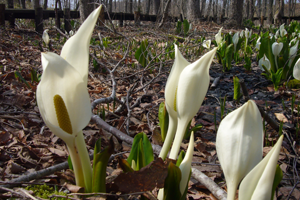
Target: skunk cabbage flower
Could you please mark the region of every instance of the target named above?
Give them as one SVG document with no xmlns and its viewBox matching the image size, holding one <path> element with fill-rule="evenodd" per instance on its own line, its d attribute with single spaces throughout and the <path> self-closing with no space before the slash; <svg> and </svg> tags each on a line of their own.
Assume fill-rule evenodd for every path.
<svg viewBox="0 0 300 200">
<path fill-rule="evenodd" d="M 44 31 L 42 37 L 43 41 L 45 42 L 46 46 L 49 46 L 50 39 L 49 38 L 48 31 L 50 30 L 47 29 L 45 30 Z"/>
<path fill-rule="evenodd" d="M 275 37 L 276 39 L 279 38 L 280 34 L 280 30 L 278 29 L 275 34 Z"/>
<path fill-rule="evenodd" d="M 293 38 L 289 43 L 289 46 L 292 46 L 292 44 L 296 43 L 296 42 L 298 38 L 297 37 Z"/>
<path fill-rule="evenodd" d="M 283 43 L 279 43 L 275 42 L 272 44 L 272 53 L 273 53 L 275 57 L 275 62 L 277 70 L 278 69 L 277 58 L 277 57 L 280 53 L 283 47 Z"/>
<path fill-rule="evenodd" d="M 198 111 L 200 107 L 207 92 L 210 80 L 209 75 L 209 69 L 212 62 L 214 56 L 218 48 L 214 48 L 214 49 L 208 52 L 204 55 L 198 60 L 184 68 L 181 73 L 179 78 L 178 85 L 176 100 L 176 105 L 178 120 L 178 125 L 173 145 L 170 154 L 170 158 L 176 160 L 177 158 L 181 143 L 186 130 L 186 128 L 189 122 L 195 115 Z"/>
<path fill-rule="evenodd" d="M 293 32 L 292 35 L 292 37 L 295 37 L 296 36 L 296 32 Z"/>
<path fill-rule="evenodd" d="M 211 44 L 211 40 L 204 40 L 202 46 L 207 49 L 210 49 Z"/>
<path fill-rule="evenodd" d="M 77 185 L 85 188 L 85 192 L 90 192 L 92 188 L 92 170 L 88 153 L 86 147 L 82 130 L 89 122 L 92 114 L 90 100 L 87 88 L 87 81 L 89 45 L 91 35 L 101 9 L 101 5 L 99 8 L 92 12 L 82 25 L 76 34 L 67 41 L 64 46 L 60 56 L 52 52 L 42 53 L 42 62 L 43 72 L 36 94 L 37 102 L 41 116 L 46 124 L 54 134 L 61 138 L 66 144 L 68 148 L 73 165 Z"/>
<path fill-rule="evenodd" d="M 265 53 L 264 55 L 259 61 L 259 66 L 263 72 L 264 71 L 266 70 L 263 68 L 263 64 L 267 70 L 270 71 L 271 67 L 270 61 L 269 60 L 266 56 Z"/>
<path fill-rule="evenodd" d="M 234 46 L 234 52 L 236 52 L 236 45 L 238 44 L 239 38 L 239 32 L 236 32 L 233 36 L 232 38 Z"/>
<path fill-rule="evenodd" d="M 298 80 L 300 80 L 300 57 L 295 64 L 293 70 L 293 77 Z"/>
<path fill-rule="evenodd" d="M 246 27 L 245 32 L 245 37 L 248 39 L 251 37 L 252 31 L 249 31 Z"/>
<path fill-rule="evenodd" d="M 73 36 L 74 35 L 74 31 L 72 30 L 70 30 L 69 33 L 70 36 Z"/>
<path fill-rule="evenodd" d="M 246 200 L 270 200 L 272 195 L 272 190 L 275 173 L 281 146 L 283 139 L 283 135 L 281 135 L 277 142 L 269 153 L 265 157 L 265 158 L 258 163 L 246 176 L 241 183 L 239 190 L 239 199 Z"/>
<path fill-rule="evenodd" d="M 181 171 L 180 191 L 182 195 L 184 192 L 188 183 L 189 179 L 189 177 L 191 169 L 191 164 L 193 156 L 194 148 L 194 134 L 193 131 L 190 137 L 189 145 L 185 156 L 179 167 Z"/>
<path fill-rule="evenodd" d="M 80 73 L 83 78 L 83 79 L 87 86 L 88 73 L 89 59 L 89 48 L 91 36 L 96 22 L 97 20 L 102 6 L 100 6 L 100 7 L 93 11 L 81 26 L 77 32 L 71 37 L 67 40 L 62 49 L 61 53 L 61 57 L 62 57 L 67 61 Z"/>
<path fill-rule="evenodd" d="M 241 38 L 244 37 L 244 31 L 243 29 L 240 33 L 240 36 Z"/>
<path fill-rule="evenodd" d="M 291 65 L 294 60 L 294 59 L 296 56 L 298 49 L 299 39 L 294 46 L 290 48 L 289 54 L 290 58 L 289 62 L 289 66 L 291 66 Z"/>
<path fill-rule="evenodd" d="M 218 157 L 223 170 L 227 185 L 227 200 L 234 200 L 237 187 L 242 179 L 255 165 L 261 161 L 263 153 L 263 127 L 260 113 L 254 101 L 250 100 L 239 108 L 227 115 L 221 122 L 217 133 L 216 142 L 216 148 Z"/>
<path fill-rule="evenodd" d="M 285 24 L 282 24 L 279 29 L 280 33 L 280 36 L 283 37 L 287 34 L 287 32 L 284 27 Z"/>
<path fill-rule="evenodd" d="M 175 46 L 175 60 L 166 84 L 165 91 L 165 102 L 166 108 L 169 114 L 169 124 L 166 138 L 159 156 L 163 159 L 165 159 L 167 155 L 171 145 L 173 141 L 177 126 L 177 119 L 176 102 L 177 92 L 179 77 L 183 69 L 190 64 L 182 55 L 179 50 L 176 44 L 174 44 Z"/>
<path fill-rule="evenodd" d="M 259 50 L 260 50 L 261 41 L 260 43 L 260 41 L 261 37 L 259 37 L 256 42 L 256 49 Z"/>
<path fill-rule="evenodd" d="M 274 36 L 274 34 L 270 33 L 269 34 L 270 39 L 272 39 Z"/>
<path fill-rule="evenodd" d="M 222 37 L 222 28 L 220 28 L 218 32 L 215 36 L 215 40 L 216 40 L 218 46 L 220 46 L 222 42 L 223 38 Z"/>
</svg>

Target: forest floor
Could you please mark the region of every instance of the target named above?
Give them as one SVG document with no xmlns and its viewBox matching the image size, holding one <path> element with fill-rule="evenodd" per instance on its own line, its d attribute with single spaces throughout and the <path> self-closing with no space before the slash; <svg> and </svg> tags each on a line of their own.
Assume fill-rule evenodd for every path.
<svg viewBox="0 0 300 200">
<path fill-rule="evenodd" d="M 139 26 L 129 25 L 122 27 L 116 27 L 116 33 L 104 28 L 96 27 L 92 39 L 90 51 L 98 60 L 91 57 L 88 86 L 91 101 L 111 96 L 112 88 L 111 75 L 107 69 L 117 68 L 113 75 L 116 82 L 116 97 L 121 101 L 129 100 L 129 105 L 120 106 L 118 102 L 103 103 L 96 106 L 92 113 L 101 115 L 105 122 L 131 137 L 140 132 L 145 132 L 153 144 L 162 145 L 159 133 L 158 109 L 160 103 L 164 101 L 164 88 L 173 63 L 172 52 L 174 52 L 173 44 L 176 39 L 179 44 L 179 49 L 189 62 L 193 62 L 202 56 L 207 50 L 201 48 L 201 37 L 214 40 L 214 36 L 222 27 L 214 23 L 202 23 L 193 26 L 193 31 L 186 37 L 175 35 L 175 23 L 166 24 L 162 29 L 156 29 L 153 23 L 143 23 Z M 36 103 L 36 88 L 38 84 L 37 80 L 42 73 L 41 58 L 41 52 L 49 51 L 42 42 L 41 35 L 35 32 L 31 22 L 26 20 L 19 20 L 15 29 L 5 28 L 0 30 L 0 151 L 1 199 L 13 197 L 17 199 L 40 199 L 37 194 L 24 187 L 31 185 L 47 184 L 65 192 L 81 192 L 76 188 L 71 186 L 75 184 L 73 173 L 69 170 L 63 170 L 32 180 L 24 181 L 17 184 L 9 184 L 13 179 L 39 171 L 66 161 L 68 157 L 68 152 L 63 141 L 56 136 L 45 126 Z M 222 66 L 214 59 L 210 69 L 211 82 L 207 95 L 199 111 L 191 123 L 191 128 L 200 123 L 203 127 L 195 133 L 195 149 L 192 166 L 204 173 L 226 191 L 226 186 L 224 177 L 217 158 L 215 144 L 216 133 L 221 119 L 221 111 L 220 100 L 226 96 L 225 114 L 239 107 L 246 101 L 242 98 L 239 103 L 233 100 L 233 75 L 244 80 L 250 97 L 276 122 L 277 126 L 283 121 L 283 132 L 286 136 L 284 140 L 278 162 L 284 174 L 283 178 L 276 192 L 276 199 L 300 199 L 299 168 L 300 140 L 295 128 L 300 116 L 290 110 L 292 95 L 296 96 L 296 106 L 300 100 L 300 90 L 288 89 L 283 86 L 275 93 L 272 83 L 262 76 L 254 55 L 251 71 L 246 71 L 242 63 L 235 65 L 227 72 L 222 72 Z M 112 133 L 99 127 L 93 120 L 89 125 L 83 130 L 88 149 L 92 154 L 95 141 L 101 137 L 103 149 L 107 146 Z M 108 164 L 107 172 L 108 178 L 120 174 L 117 157 L 127 158 L 130 150 L 130 145 L 119 138 L 114 138 L 115 148 L 115 158 Z M 134 53 L 138 47 L 137 42 L 147 39 L 152 52 L 157 54 L 160 60 L 150 64 L 146 67 L 142 67 L 134 57 Z M 189 199 L 216 199 L 209 190 L 192 177 L 189 183 L 188 194 Z M 61 34 L 49 23 L 43 27 L 48 28 L 52 46 L 51 51 L 59 54 L 66 38 Z M 264 155 L 270 151 L 271 147 L 278 140 L 278 133 L 270 124 L 266 123 Z M 107 43 L 99 45 L 99 32 Z M 186 151 L 188 140 L 183 140 L 182 149 Z M 126 195 L 131 199 L 137 199 L 139 194 Z M 11 189 L 3 188 L 2 184 L 15 186 Z M 226 29 L 222 32 L 230 32 L 242 31 L 234 29 L 230 30 Z M 150 196 L 157 196 L 157 189 L 154 189 Z M 217 85 L 210 86 L 218 78 Z M 110 199 L 120 197 L 118 193 Z M 68 196 L 73 200 L 79 196 Z M 132 112 L 128 113 L 128 106 Z M 119 60 L 123 61 L 117 66 Z"/>
</svg>

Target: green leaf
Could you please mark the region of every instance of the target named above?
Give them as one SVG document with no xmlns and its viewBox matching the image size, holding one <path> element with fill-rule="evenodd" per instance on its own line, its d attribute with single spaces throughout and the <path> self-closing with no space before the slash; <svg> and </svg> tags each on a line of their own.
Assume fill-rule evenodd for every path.
<svg viewBox="0 0 300 200">
<path fill-rule="evenodd" d="M 134 170 L 138 170 L 147 165 L 154 160 L 152 146 L 146 134 L 142 132 L 140 133 L 138 133 L 134 138 L 133 144 L 131 150 L 129 157 L 128 156 L 127 160 L 131 167 L 132 165 L 132 160 L 134 160 L 137 166 L 138 167 Z"/>
<path fill-rule="evenodd" d="M 185 19 L 183 22 L 183 25 L 184 35 L 185 37 L 188 33 L 190 28 L 190 22 L 189 24 L 188 20 Z"/>
<path fill-rule="evenodd" d="M 165 180 L 164 189 L 164 200 L 180 200 L 182 195 L 181 196 L 180 189 L 181 173 L 180 169 L 176 165 L 171 162 L 170 163 L 168 167 L 168 174 Z"/>
<path fill-rule="evenodd" d="M 159 119 L 159 124 L 161 131 L 162 142 L 163 141 L 164 141 L 167 135 L 168 126 L 169 122 L 169 118 L 167 110 L 165 105 L 162 101 L 159 107 L 158 117 Z"/>
<path fill-rule="evenodd" d="M 26 87 L 27 86 L 30 90 L 31 88 L 30 84 L 23 78 L 23 76 L 17 71 L 14 72 L 16 78 L 18 79 L 19 78 L 24 84 L 25 82 Z"/>
<path fill-rule="evenodd" d="M 179 155 L 176 163 L 176 166 L 179 167 L 185 156 L 185 151 L 182 150 Z"/>
<path fill-rule="evenodd" d="M 119 157 L 118 156 L 119 165 L 123 171 L 124 172 L 132 172 L 135 170 L 133 169 L 132 169 L 130 165 L 127 161 L 128 160 L 122 159 Z"/>
<path fill-rule="evenodd" d="M 135 57 L 138 61 L 143 67 L 146 67 L 150 60 L 151 60 L 151 55 L 150 57 L 151 52 L 149 51 L 148 50 L 148 43 L 147 39 L 143 41 L 142 40 L 140 47 L 136 50 L 135 55 Z"/>
<path fill-rule="evenodd" d="M 37 82 L 38 83 L 39 82 L 39 78 L 38 78 L 36 70 L 32 69 L 31 72 L 31 81 L 33 82 Z"/>
<path fill-rule="evenodd" d="M 240 98 L 241 97 L 240 88 L 239 78 L 235 76 L 233 77 L 234 89 L 234 101 L 235 99 L 238 103 Z"/>
<path fill-rule="evenodd" d="M 275 173 L 274 181 L 273 182 L 272 193 L 271 200 L 273 200 L 273 199 L 275 192 L 275 191 L 277 187 L 281 181 L 283 177 L 283 173 L 279 165 L 277 165 Z"/>
<path fill-rule="evenodd" d="M 229 70 L 231 69 L 231 64 L 233 56 L 234 50 L 234 45 L 232 44 L 228 45 L 226 48 L 225 55 L 226 69 Z"/>
<path fill-rule="evenodd" d="M 176 34 L 180 34 L 182 27 L 181 29 L 182 25 L 182 22 L 181 21 L 177 21 L 176 26 Z"/>
<path fill-rule="evenodd" d="M 73 170 L 72 160 L 71 159 L 70 154 L 68 157 L 68 163 L 69 169 Z"/>
<path fill-rule="evenodd" d="M 110 139 L 109 146 L 104 149 L 105 150 L 101 152 L 101 141 L 100 139 L 96 142 L 95 147 L 94 153 L 93 168 L 93 175 L 92 192 L 100 192 L 105 193 L 106 191 L 106 170 L 109 159 L 111 155 L 114 151 L 114 143 L 112 137 Z"/>
</svg>

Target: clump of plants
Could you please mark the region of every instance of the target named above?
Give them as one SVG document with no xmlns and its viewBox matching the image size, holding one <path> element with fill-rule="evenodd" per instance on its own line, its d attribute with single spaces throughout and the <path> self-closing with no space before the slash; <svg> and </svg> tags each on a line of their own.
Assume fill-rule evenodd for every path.
<svg viewBox="0 0 300 200">
<path fill-rule="evenodd" d="M 43 185 L 34 185 L 28 186 L 24 189 L 33 191 L 35 196 L 45 199 L 49 199 L 52 195 L 59 195 L 64 196 L 68 195 L 66 193 L 57 191 L 54 187 L 49 186 L 45 184 Z M 61 200 L 66 199 L 62 197 L 57 197 L 54 199 Z"/>
</svg>

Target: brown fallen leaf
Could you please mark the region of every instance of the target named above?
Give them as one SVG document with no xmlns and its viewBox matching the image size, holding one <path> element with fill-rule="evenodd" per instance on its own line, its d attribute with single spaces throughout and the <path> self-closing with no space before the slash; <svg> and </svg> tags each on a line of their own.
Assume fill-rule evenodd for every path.
<svg viewBox="0 0 300 200">
<path fill-rule="evenodd" d="M 107 192 L 115 191 L 116 192 L 126 193 L 130 193 L 146 191 L 150 191 L 154 189 L 155 188 L 162 188 L 164 185 L 164 181 L 167 175 L 168 171 L 168 163 L 163 161 L 160 157 L 145 167 L 138 171 L 123 173 L 118 176 L 110 183 L 106 185 L 107 187 Z"/>
<path fill-rule="evenodd" d="M 280 113 L 274 113 L 277 119 L 282 122 L 285 123 L 289 122 L 288 121 L 288 120 L 285 116 L 284 114 Z"/>
</svg>

